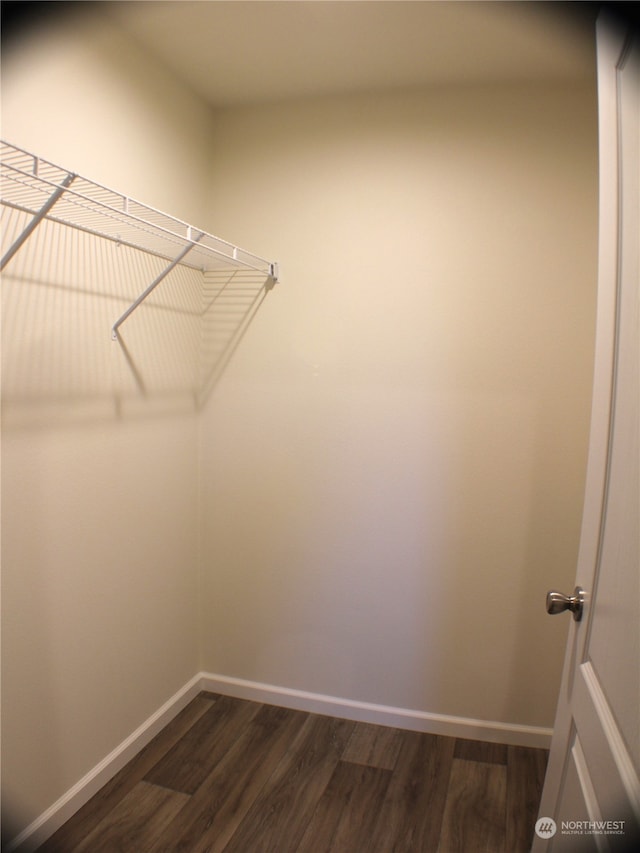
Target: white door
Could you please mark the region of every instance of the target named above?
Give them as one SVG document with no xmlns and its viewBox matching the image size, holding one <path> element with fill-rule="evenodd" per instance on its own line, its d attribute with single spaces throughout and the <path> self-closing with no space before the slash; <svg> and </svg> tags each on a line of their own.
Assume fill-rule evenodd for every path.
<svg viewBox="0 0 640 853">
<path fill-rule="evenodd" d="M 597 43 L 600 152 L 600 222 L 596 351 L 591 432 L 584 510 L 576 584 L 585 591 L 581 621 L 572 620 L 553 738 L 532 853 L 565 853 L 569 851 L 640 850 L 640 538 L 639 407 L 640 385 L 639 283 L 640 267 L 640 49 L 638 38 L 617 22 L 600 17 L 597 24 Z M 573 618 L 571 611 L 548 618 Z"/>
</svg>

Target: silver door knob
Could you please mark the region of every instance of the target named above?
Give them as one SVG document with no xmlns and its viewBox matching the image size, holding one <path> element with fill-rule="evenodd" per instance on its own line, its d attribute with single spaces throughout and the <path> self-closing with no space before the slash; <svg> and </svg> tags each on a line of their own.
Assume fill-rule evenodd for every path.
<svg viewBox="0 0 640 853">
<path fill-rule="evenodd" d="M 572 597 L 555 590 L 551 590 L 547 593 L 546 600 L 546 610 L 548 614 L 554 615 L 568 610 L 572 612 L 575 621 L 580 621 L 582 614 L 585 595 L 584 591 L 581 587 L 577 586 Z"/>
</svg>

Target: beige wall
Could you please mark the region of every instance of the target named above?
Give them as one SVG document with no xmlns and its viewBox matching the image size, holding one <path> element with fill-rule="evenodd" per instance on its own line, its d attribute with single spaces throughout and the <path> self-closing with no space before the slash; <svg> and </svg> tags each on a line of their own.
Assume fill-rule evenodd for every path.
<svg viewBox="0 0 640 853">
<path fill-rule="evenodd" d="M 189 364 L 176 362 L 187 341 L 187 321 L 176 313 L 170 336 L 157 334 L 158 311 L 142 309 L 123 326 L 123 335 L 148 394 L 142 396 L 121 347 L 110 340 L 110 326 L 123 309 L 153 279 L 159 262 L 146 258 L 131 268 L 126 251 L 44 225 L 6 269 L 3 281 L 2 588 L 3 600 L 3 784 L 12 829 L 19 830 L 44 811 L 139 726 L 198 671 L 197 578 L 196 414 L 189 383 Z M 201 183 L 211 128 L 210 113 L 107 25 L 69 20 L 60 32 L 52 26 L 3 56 L 2 134 L 7 140 L 198 224 L 204 211 Z M 200 298 L 188 277 L 175 277 L 161 292 L 177 308 L 187 308 Z"/>
<path fill-rule="evenodd" d="M 2 57 L 2 137 L 24 148 L 38 144 L 39 150 L 33 152 L 198 226 L 206 213 L 202 183 L 211 165 L 206 141 L 212 128 L 211 112 L 134 42 L 128 40 L 102 16 L 88 14 L 54 17 L 39 30 L 10 42 Z"/>
<path fill-rule="evenodd" d="M 282 280 L 267 298 L 201 419 L 204 666 L 209 671 L 341 697 L 436 713 L 541 726 L 552 726 L 567 624 L 543 613 L 547 587 L 572 588 L 577 552 L 588 426 L 596 275 L 596 119 L 594 91 L 556 87 L 504 87 L 356 98 L 227 111 L 218 116 L 213 158 L 212 217 L 244 243 L 281 261 Z"/>
</svg>

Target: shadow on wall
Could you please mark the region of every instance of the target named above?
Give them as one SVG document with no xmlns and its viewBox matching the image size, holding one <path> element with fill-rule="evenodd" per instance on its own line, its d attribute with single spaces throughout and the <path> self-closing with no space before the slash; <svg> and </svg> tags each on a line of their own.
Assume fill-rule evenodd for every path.
<svg viewBox="0 0 640 853">
<path fill-rule="evenodd" d="M 176 266 L 120 328 L 117 342 L 111 339 L 111 326 L 136 298 L 166 269 L 168 261 L 51 221 L 43 221 L 5 267 L 2 282 L 3 348 L 3 414 L 5 426 L 34 427 L 129 417 L 155 416 L 197 410 L 212 392 L 273 283 L 259 272 L 231 270 L 207 272 L 185 265 Z M 30 221 L 25 213 L 2 207 L 3 254 Z"/>
<path fill-rule="evenodd" d="M 204 304 L 201 316 L 200 380 L 198 402 L 201 407 L 213 390 L 267 295 L 274 285 L 274 280 L 252 271 L 236 270 L 231 272 L 221 271 L 204 272 L 203 295 Z"/>
</svg>

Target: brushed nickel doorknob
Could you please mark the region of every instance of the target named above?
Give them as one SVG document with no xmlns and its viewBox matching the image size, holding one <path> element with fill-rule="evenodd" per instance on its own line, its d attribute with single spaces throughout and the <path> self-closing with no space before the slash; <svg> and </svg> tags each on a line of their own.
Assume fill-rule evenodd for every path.
<svg viewBox="0 0 640 853">
<path fill-rule="evenodd" d="M 585 595 L 584 590 L 577 585 L 572 596 L 568 596 L 556 590 L 551 590 L 547 593 L 546 600 L 546 610 L 548 614 L 554 615 L 568 610 L 572 612 L 575 621 L 580 621 L 582 615 Z"/>
</svg>

